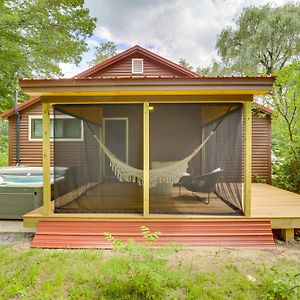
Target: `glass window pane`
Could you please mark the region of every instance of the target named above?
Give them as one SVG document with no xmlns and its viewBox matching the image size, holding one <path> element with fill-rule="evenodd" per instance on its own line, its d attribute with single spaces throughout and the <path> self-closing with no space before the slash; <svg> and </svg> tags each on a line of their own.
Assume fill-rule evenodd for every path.
<svg viewBox="0 0 300 300">
<path fill-rule="evenodd" d="M 64 136 L 62 137 L 66 138 L 75 139 L 73 138 L 80 139 L 81 137 L 81 121 L 78 119 L 63 119 L 63 126 Z"/>
<path fill-rule="evenodd" d="M 52 125 L 52 129 L 54 125 L 54 130 L 55 138 L 58 139 L 81 139 L 82 135 L 82 131 L 81 120 L 73 118 L 65 118 L 57 117 L 53 123 Z"/>
<path fill-rule="evenodd" d="M 34 139 L 41 139 L 43 134 L 42 123 L 42 119 L 31 119 L 31 138 Z"/>
<path fill-rule="evenodd" d="M 52 123 L 52 128 L 54 128 L 54 134 L 55 138 L 64 138 L 63 130 L 64 128 L 64 124 L 62 119 L 56 119 L 54 123 L 53 121 L 54 125 L 55 123 L 54 127 Z"/>
</svg>

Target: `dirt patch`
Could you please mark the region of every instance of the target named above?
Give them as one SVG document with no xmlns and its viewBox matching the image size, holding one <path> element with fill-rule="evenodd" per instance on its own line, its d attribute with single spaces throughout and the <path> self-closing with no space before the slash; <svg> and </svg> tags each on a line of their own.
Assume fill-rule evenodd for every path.
<svg viewBox="0 0 300 300">
<path fill-rule="evenodd" d="M 262 265 L 270 266 L 282 261 L 287 261 L 299 265 L 300 263 L 300 243 L 298 242 L 277 244 L 274 249 L 264 249 L 220 247 L 207 247 L 187 248 L 180 251 L 176 252 L 168 257 L 168 263 L 175 268 L 185 268 L 191 272 L 195 273 L 202 272 L 215 272 L 219 270 L 221 266 L 228 265 L 232 265 L 238 268 L 245 268 L 245 264 L 250 266 L 259 263 Z"/>
<path fill-rule="evenodd" d="M 33 233 L 0 233 L 0 244 L 4 244 L 23 243 L 27 243 L 31 241 L 33 239 L 34 235 Z"/>
</svg>

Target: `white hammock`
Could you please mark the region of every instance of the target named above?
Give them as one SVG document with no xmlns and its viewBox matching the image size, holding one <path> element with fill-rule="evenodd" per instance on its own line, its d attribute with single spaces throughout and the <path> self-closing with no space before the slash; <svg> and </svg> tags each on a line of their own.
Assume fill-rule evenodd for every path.
<svg viewBox="0 0 300 300">
<path fill-rule="evenodd" d="M 155 169 L 149 170 L 150 174 L 149 186 L 154 187 L 158 183 L 169 183 L 173 184 L 178 182 L 183 175 L 188 169 L 188 164 L 195 155 L 197 155 L 211 137 L 215 132 L 214 129 L 208 136 L 190 155 L 183 159 L 175 162 L 167 166 Z M 140 185 L 144 184 L 143 174 L 143 170 L 135 168 L 125 163 L 116 157 L 95 134 L 93 134 L 98 143 L 100 147 L 110 160 L 110 165 L 115 175 L 119 181 L 124 182 L 130 182 L 137 183 Z"/>
</svg>

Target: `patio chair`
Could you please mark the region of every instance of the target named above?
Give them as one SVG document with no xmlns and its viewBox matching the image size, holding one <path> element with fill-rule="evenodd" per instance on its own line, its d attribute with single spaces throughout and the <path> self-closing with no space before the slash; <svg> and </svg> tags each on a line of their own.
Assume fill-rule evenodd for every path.
<svg viewBox="0 0 300 300">
<path fill-rule="evenodd" d="M 207 199 L 206 204 L 209 204 L 210 200 L 210 194 L 214 192 L 215 190 L 216 185 L 219 180 L 220 176 L 220 173 L 224 171 L 223 169 L 217 168 L 211 172 L 203 175 L 189 176 L 185 176 L 175 185 L 179 186 L 180 190 L 180 195 L 181 193 L 181 187 L 183 187 L 192 192 L 192 194 L 198 198 L 200 198 L 199 196 L 194 193 L 207 193 L 208 195 Z"/>
</svg>

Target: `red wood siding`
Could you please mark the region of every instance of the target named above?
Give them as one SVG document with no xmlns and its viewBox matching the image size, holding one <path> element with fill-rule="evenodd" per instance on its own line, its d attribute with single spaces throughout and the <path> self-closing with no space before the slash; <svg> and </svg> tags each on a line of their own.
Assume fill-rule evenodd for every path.
<svg viewBox="0 0 300 300">
<path fill-rule="evenodd" d="M 184 77 L 181 73 L 175 71 L 161 64 L 157 63 L 150 59 L 141 55 L 134 55 L 121 61 L 117 64 L 110 66 L 93 75 L 92 77 L 96 77 L 107 76 L 111 77 L 120 76 L 135 76 L 133 75 L 142 76 L 166 76 L 171 77 L 169 76 Z M 132 66 L 131 64 L 132 58 L 141 58 L 144 60 L 143 64 L 144 70 L 144 74 L 132 74 Z"/>
<path fill-rule="evenodd" d="M 42 141 L 29 141 L 28 136 L 28 119 L 29 115 L 42 115 L 42 107 L 41 102 L 37 104 L 32 106 L 28 109 L 24 110 L 21 114 L 20 125 L 20 155 L 21 165 L 39 166 L 43 165 L 42 164 Z M 17 117 L 13 116 L 9 118 L 10 125 L 10 129 L 9 142 L 10 146 L 9 165 L 16 165 L 16 118 Z M 53 163 L 53 146 L 51 142 L 51 163 Z"/>
<path fill-rule="evenodd" d="M 97 144 L 95 140 L 86 127 L 84 129 L 84 142 L 78 141 L 57 142 L 55 146 L 55 161 L 57 166 L 71 167 L 76 166 L 79 168 L 82 179 L 87 178 L 94 178 L 97 176 L 99 168 L 88 166 L 85 159 L 86 155 L 86 147 L 90 148 L 88 155 L 90 161 L 93 161 L 93 166 L 99 166 L 99 152 Z M 21 112 L 20 129 L 20 160 L 22 165 L 33 166 L 42 166 L 42 141 L 29 141 L 28 135 L 29 129 L 29 116 L 42 116 L 42 107 L 41 103 L 39 103 Z M 9 165 L 16 165 L 16 117 L 9 117 Z M 53 142 L 50 143 L 51 151 L 51 166 L 54 166 L 54 147 Z"/>
<path fill-rule="evenodd" d="M 265 180 L 269 183 L 271 183 L 271 119 L 269 115 L 264 118 L 260 118 L 254 114 L 252 124 L 252 172 L 253 178 L 261 179 Z"/>
</svg>

